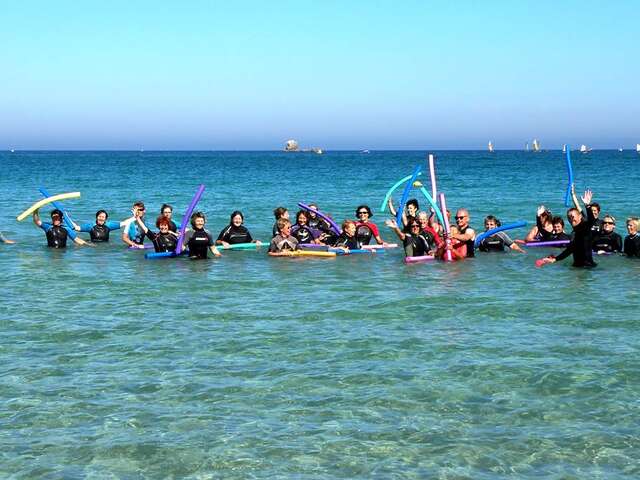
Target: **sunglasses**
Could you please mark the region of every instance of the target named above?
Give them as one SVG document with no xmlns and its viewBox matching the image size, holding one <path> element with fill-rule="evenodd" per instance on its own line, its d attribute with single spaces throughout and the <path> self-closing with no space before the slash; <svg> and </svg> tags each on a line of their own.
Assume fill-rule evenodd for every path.
<svg viewBox="0 0 640 480">
<path fill-rule="evenodd" d="M 366 211 L 360 211 L 356 213 L 359 215 L 365 215 L 366 213 L 366 215 L 370 214 Z"/>
<path fill-rule="evenodd" d="M 608 221 L 604 221 L 603 224 L 611 225 L 615 225 L 615 222 Z"/>
<path fill-rule="evenodd" d="M 412 223 L 411 228 L 420 228 L 420 225 L 418 224 L 413 224 Z"/>
<path fill-rule="evenodd" d="M 466 218 L 466 216 L 456 216 L 454 217 L 456 221 L 457 220 L 458 220 Z"/>
</svg>

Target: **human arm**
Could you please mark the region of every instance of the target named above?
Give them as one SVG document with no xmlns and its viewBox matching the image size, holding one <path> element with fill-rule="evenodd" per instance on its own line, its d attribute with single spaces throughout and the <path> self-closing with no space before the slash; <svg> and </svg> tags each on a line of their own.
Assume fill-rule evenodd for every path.
<svg viewBox="0 0 640 480">
<path fill-rule="evenodd" d="M 392 198 L 389 198 L 387 205 L 388 205 L 389 211 L 391 214 L 391 215 L 395 217 L 397 213 L 396 209 L 394 208 Z"/>
<path fill-rule="evenodd" d="M 39 215 L 39 210 L 35 210 L 33 214 L 33 221 L 36 226 L 40 227 L 42 226 L 42 222 Z"/>
<path fill-rule="evenodd" d="M 397 236 L 403 242 L 406 237 L 405 233 L 399 228 L 396 221 L 392 219 L 389 219 L 385 220 L 385 225 L 392 229 Z"/>
<path fill-rule="evenodd" d="M 458 240 L 464 242 L 471 241 L 475 239 L 475 232 L 472 228 L 467 228 L 466 232 L 464 234 L 459 232 L 458 228 L 454 231 L 452 227 L 450 238 Z"/>
</svg>

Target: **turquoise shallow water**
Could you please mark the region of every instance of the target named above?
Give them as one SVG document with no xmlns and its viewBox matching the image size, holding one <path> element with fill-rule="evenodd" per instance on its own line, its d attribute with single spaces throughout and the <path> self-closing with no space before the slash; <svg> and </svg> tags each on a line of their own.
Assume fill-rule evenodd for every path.
<svg viewBox="0 0 640 480">
<path fill-rule="evenodd" d="M 0 229 L 18 245 L 0 245 L 0 264 L 4 280 L 0 334 L 0 475 L 4 478 L 448 478 L 637 478 L 640 474 L 640 396 L 638 288 L 639 263 L 618 257 L 601 258 L 595 271 L 573 270 L 569 262 L 535 270 L 533 260 L 542 253 L 486 255 L 458 264 L 403 265 L 401 251 L 333 259 L 273 259 L 260 252 L 227 252 L 223 258 L 200 263 L 186 260 L 145 261 L 140 252 L 126 252 L 117 241 L 94 249 L 71 248 L 64 253 L 45 248 L 44 234 L 27 221 L 18 224 L 14 217 L 36 199 L 41 183 L 53 192 L 81 190 L 82 199 L 66 203 L 76 219 L 91 220 L 97 208 L 107 207 L 113 219 L 126 217 L 132 201 L 142 198 L 153 212 L 166 200 L 182 212 L 200 182 L 208 185 L 200 206 L 208 215 L 208 227 L 217 234 L 233 209 L 241 209 L 254 236 L 268 241 L 274 206 L 285 205 L 294 211 L 297 201 L 316 201 L 337 219 L 350 218 L 356 205 L 368 202 L 376 211 L 387 188 L 425 158 L 424 152 L 329 153 L 320 157 L 267 152 L 237 153 L 33 153 L 0 154 L 5 173 L 0 178 Z M 531 220 L 539 201 L 560 212 L 567 177 L 561 152 L 521 153 L 440 152 L 437 166 L 439 182 L 451 208 L 468 206 L 476 229 L 488 212 L 506 221 Z M 624 216 L 639 213 L 636 194 L 637 158 L 636 153 L 596 152 L 573 158 L 578 188 L 592 187 L 604 210 L 618 217 L 618 232 L 624 235 Z M 373 220 L 382 225 L 384 216 L 377 212 Z M 394 238 L 383 226 L 383 237 Z"/>
</svg>

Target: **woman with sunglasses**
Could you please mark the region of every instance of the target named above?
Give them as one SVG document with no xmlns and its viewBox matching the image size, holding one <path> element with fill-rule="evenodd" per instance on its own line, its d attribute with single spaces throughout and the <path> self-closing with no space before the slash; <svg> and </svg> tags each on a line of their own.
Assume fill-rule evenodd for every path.
<svg viewBox="0 0 640 480">
<path fill-rule="evenodd" d="M 420 222 L 414 217 L 408 216 L 407 218 L 408 222 L 407 226 L 410 231 L 410 233 L 401 230 L 394 219 L 387 219 L 384 224 L 391 228 L 403 243 L 406 257 L 413 257 L 429 255 L 433 255 L 436 253 L 437 245 L 430 243 L 427 237 L 421 234 L 422 230 Z"/>
<path fill-rule="evenodd" d="M 633 257 L 640 257 L 640 235 L 638 231 L 640 227 L 640 219 L 637 217 L 628 217 L 626 223 L 628 234 L 625 238 L 624 243 L 624 252 L 626 256 Z"/>
<path fill-rule="evenodd" d="M 368 245 L 371 241 L 373 237 L 378 245 L 382 245 L 384 242 L 379 233 L 378 226 L 374 223 L 369 221 L 373 215 L 369 206 L 367 205 L 360 205 L 356 210 L 357 219 L 355 223 L 357 232 L 356 231 L 356 236 L 359 242 L 363 245 Z"/>
<path fill-rule="evenodd" d="M 604 216 L 601 224 L 602 228 L 601 232 L 595 236 L 593 243 L 593 251 L 599 254 L 613 253 L 622 251 L 623 244 L 622 237 L 618 233 L 614 232 L 615 226 L 615 218 L 608 214 Z"/>
</svg>

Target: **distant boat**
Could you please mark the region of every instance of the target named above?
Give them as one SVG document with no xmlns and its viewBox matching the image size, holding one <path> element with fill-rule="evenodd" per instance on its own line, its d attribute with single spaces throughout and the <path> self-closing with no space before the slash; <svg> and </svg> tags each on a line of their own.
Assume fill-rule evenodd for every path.
<svg viewBox="0 0 640 480">
<path fill-rule="evenodd" d="M 16 150 L 12 149 L 11 148 L 10 153 L 15 153 L 15 151 Z"/>
<path fill-rule="evenodd" d="M 540 144 L 537 139 L 534 139 L 532 143 L 532 147 L 534 152 L 540 152 Z"/>
<path fill-rule="evenodd" d="M 582 144 L 580 148 L 580 152 L 584 154 L 589 153 L 591 150 L 591 148 L 588 148 L 586 145 Z"/>
<path fill-rule="evenodd" d="M 363 150 L 359 153 L 365 154 L 369 154 L 370 152 L 370 151 L 366 149 L 364 150 Z"/>
<path fill-rule="evenodd" d="M 488 144 L 488 149 L 489 153 L 493 153 L 494 151 L 494 147 L 491 141 L 489 141 Z"/>
<path fill-rule="evenodd" d="M 623 148 L 621 146 L 618 150 L 619 152 L 623 152 Z"/>
<path fill-rule="evenodd" d="M 313 153 L 318 154 L 322 154 L 324 153 L 322 149 L 317 147 L 313 147 L 311 150 Z"/>
<path fill-rule="evenodd" d="M 640 154 L 640 144 L 636 144 L 636 152 Z"/>
<path fill-rule="evenodd" d="M 567 149 L 567 145 L 565 144 L 563 144 L 562 151 L 562 153 L 566 153 Z"/>
</svg>

